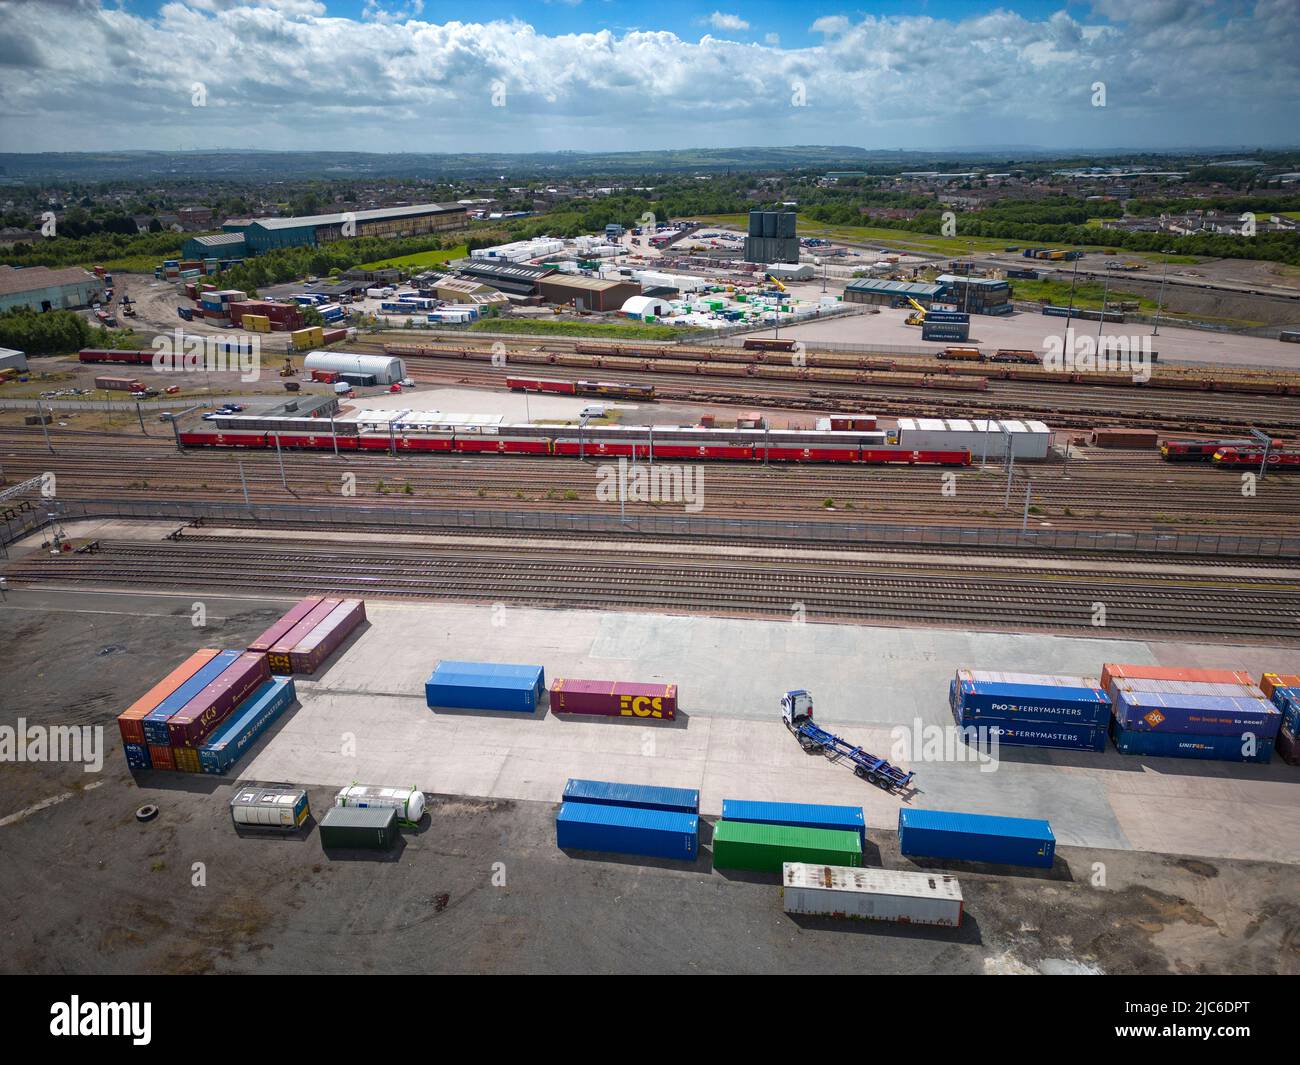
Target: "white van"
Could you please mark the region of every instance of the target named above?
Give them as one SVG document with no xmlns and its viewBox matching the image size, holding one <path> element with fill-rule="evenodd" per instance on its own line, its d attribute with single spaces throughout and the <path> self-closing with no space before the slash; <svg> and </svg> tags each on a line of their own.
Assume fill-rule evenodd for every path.
<svg viewBox="0 0 1300 1065">
<path fill-rule="evenodd" d="M 607 411 L 604 405 L 597 404 L 584 407 L 580 414 L 580 418 L 585 419 L 605 418 Z"/>
</svg>

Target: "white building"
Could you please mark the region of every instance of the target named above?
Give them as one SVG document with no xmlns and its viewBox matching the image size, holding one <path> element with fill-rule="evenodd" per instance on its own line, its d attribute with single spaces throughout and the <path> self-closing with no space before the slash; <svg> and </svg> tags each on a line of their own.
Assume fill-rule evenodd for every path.
<svg viewBox="0 0 1300 1065">
<path fill-rule="evenodd" d="M 1047 457 L 1051 436 L 1051 429 L 1043 422 L 1011 420 L 900 418 L 898 422 L 898 444 L 916 450 L 952 450 L 969 449 L 974 461 L 1005 458 L 1008 437 L 1012 443 L 1012 453 L 1017 460 L 1042 460 Z"/>
<path fill-rule="evenodd" d="M 375 376 L 377 384 L 387 385 L 399 382 L 406 376 L 403 360 L 394 357 L 343 352 L 330 352 L 317 350 L 308 353 L 304 360 L 304 367 L 307 371 L 318 370 L 341 373 L 370 374 Z"/>
</svg>

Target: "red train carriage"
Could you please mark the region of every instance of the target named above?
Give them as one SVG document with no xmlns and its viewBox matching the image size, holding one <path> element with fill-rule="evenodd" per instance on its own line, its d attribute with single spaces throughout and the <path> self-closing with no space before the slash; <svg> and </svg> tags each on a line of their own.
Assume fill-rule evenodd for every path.
<svg viewBox="0 0 1300 1065">
<path fill-rule="evenodd" d="M 1251 448 L 1256 446 L 1254 440 L 1168 440 L 1161 443 L 1160 450 L 1163 459 L 1167 461 L 1210 461 L 1218 450 L 1225 447 L 1240 447 Z"/>
<path fill-rule="evenodd" d="M 155 353 L 152 349 L 138 350 L 112 349 L 82 349 L 78 356 L 80 363 L 114 363 L 151 364 Z"/>
<path fill-rule="evenodd" d="M 971 465 L 971 453 L 969 449 L 953 450 L 917 450 L 895 446 L 888 446 L 877 448 L 863 448 L 860 462 L 872 464 L 891 464 L 965 466 Z"/>
<path fill-rule="evenodd" d="M 1215 466 L 1258 470 L 1264 458 L 1264 451 L 1262 447 L 1256 446 L 1252 448 L 1236 447 L 1223 447 L 1214 453 L 1212 460 Z M 1300 449 L 1269 450 L 1267 465 L 1267 469 L 1300 470 Z"/>
<path fill-rule="evenodd" d="M 509 377 L 505 380 L 507 387 L 513 391 L 541 392 L 573 395 L 576 391 L 577 385 L 573 382 L 548 379 Z"/>
</svg>

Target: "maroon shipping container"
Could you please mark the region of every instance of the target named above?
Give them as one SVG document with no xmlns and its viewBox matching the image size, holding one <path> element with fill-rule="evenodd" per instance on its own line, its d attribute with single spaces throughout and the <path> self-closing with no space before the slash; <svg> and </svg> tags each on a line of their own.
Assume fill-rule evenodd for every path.
<svg viewBox="0 0 1300 1065">
<path fill-rule="evenodd" d="M 173 747 L 198 747 L 209 733 L 231 713 L 240 702 L 271 677 L 266 654 L 257 652 L 245 652 L 229 667 L 167 721 L 169 738 Z"/>
<path fill-rule="evenodd" d="M 320 624 L 309 633 L 289 654 L 294 673 L 312 674 L 365 618 L 365 609 L 363 600 L 348 599 L 344 601 Z"/>
<path fill-rule="evenodd" d="M 347 328 L 341 328 L 339 329 L 331 329 L 323 331 L 323 343 L 327 345 L 347 338 Z"/>
<path fill-rule="evenodd" d="M 313 629 L 324 621 L 343 601 L 336 598 L 325 598 L 274 645 L 268 650 L 268 660 L 271 671 L 276 674 L 287 675 L 294 673 L 290 653 Z"/>
<path fill-rule="evenodd" d="M 1278 732 L 1275 743 L 1275 750 L 1284 761 L 1292 765 L 1300 765 L 1300 742 L 1283 728 Z"/>
<path fill-rule="evenodd" d="M 94 382 L 96 388 L 108 390 L 136 391 L 144 389 L 143 384 L 134 378 L 110 376 L 97 376 Z"/>
<path fill-rule="evenodd" d="M 322 602 L 323 597 L 309 597 L 302 600 L 288 611 L 267 630 L 249 645 L 248 650 L 266 653 L 290 632 L 308 613 Z"/>
<path fill-rule="evenodd" d="M 649 684 L 629 682 L 556 678 L 550 687 L 550 707 L 553 712 L 636 718 L 674 720 L 677 708 L 677 686 L 672 684 Z"/>
</svg>

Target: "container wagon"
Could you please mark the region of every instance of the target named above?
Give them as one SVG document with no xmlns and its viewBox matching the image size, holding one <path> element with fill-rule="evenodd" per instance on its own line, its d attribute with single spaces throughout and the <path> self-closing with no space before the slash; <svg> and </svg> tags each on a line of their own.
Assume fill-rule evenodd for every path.
<svg viewBox="0 0 1300 1065">
<path fill-rule="evenodd" d="M 948 875 L 870 868 L 858 868 L 801 863 L 785 863 L 783 867 L 783 902 L 785 913 L 884 921 L 896 923 L 950 927 L 960 927 L 964 911 L 964 902 L 958 879 Z"/>
<path fill-rule="evenodd" d="M 238 790 L 230 801 L 232 821 L 237 828 L 263 828 L 286 832 L 296 832 L 305 822 L 310 812 L 308 796 L 304 789 L 248 787 Z"/>
<path fill-rule="evenodd" d="M 1054 859 L 1055 837 L 1047 820 L 1018 818 L 933 810 L 900 808 L 898 828 L 901 853 L 910 856 L 1045 868 L 1051 868 Z"/>
</svg>

